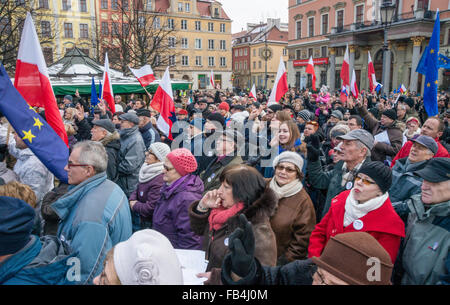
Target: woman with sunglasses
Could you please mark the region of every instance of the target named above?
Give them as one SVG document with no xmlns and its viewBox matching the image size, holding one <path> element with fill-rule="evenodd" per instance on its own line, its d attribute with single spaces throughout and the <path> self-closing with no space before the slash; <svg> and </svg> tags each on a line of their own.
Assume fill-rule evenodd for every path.
<svg viewBox="0 0 450 305">
<path fill-rule="evenodd" d="M 389 254 L 394 264 L 400 246 L 401 238 L 405 236 L 405 225 L 393 208 L 390 200 L 388 191 L 392 182 L 392 174 L 390 168 L 386 166 L 380 161 L 364 163 L 358 172 L 355 179 L 355 183 L 352 189 L 343 192 L 332 199 L 330 209 L 319 224 L 317 224 L 310 237 L 308 252 L 308 257 L 320 256 L 325 246 L 331 237 L 341 233 L 350 232 L 367 232 L 373 236 L 386 250 Z"/>
<path fill-rule="evenodd" d="M 309 240 L 311 234 L 316 224 L 316 218 L 314 206 L 308 194 L 302 184 L 303 176 L 302 170 L 304 161 L 300 155 L 294 152 L 287 151 L 282 153 L 274 159 L 273 166 L 275 170 L 274 176 L 269 183 L 270 188 L 277 194 L 279 200 L 276 213 L 271 218 L 271 225 L 276 237 L 277 245 L 277 265 L 283 265 L 289 262 L 300 259 L 306 259 Z"/>
</svg>

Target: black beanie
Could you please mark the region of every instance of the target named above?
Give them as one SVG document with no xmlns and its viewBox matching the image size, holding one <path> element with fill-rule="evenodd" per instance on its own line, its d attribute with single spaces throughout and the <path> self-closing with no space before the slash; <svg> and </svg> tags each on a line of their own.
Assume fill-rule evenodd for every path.
<svg viewBox="0 0 450 305">
<path fill-rule="evenodd" d="M 407 104 L 411 109 L 414 108 L 414 100 L 411 98 L 406 98 L 403 102 Z"/>
<path fill-rule="evenodd" d="M 386 110 L 381 114 L 384 115 L 390 118 L 395 121 L 397 118 L 397 114 L 395 110 L 393 109 L 388 109 Z"/>
<path fill-rule="evenodd" d="M 282 110 L 282 106 L 279 104 L 272 104 L 272 105 L 267 108 L 269 108 L 274 112 L 276 112 Z"/>
<path fill-rule="evenodd" d="M 215 121 L 219 122 L 223 127 L 225 124 L 225 119 L 220 113 L 216 112 L 208 115 L 207 118 L 210 121 Z"/>
<path fill-rule="evenodd" d="M 362 173 L 368 176 L 375 181 L 375 182 L 379 187 L 383 194 L 389 190 L 391 186 L 392 182 L 392 174 L 391 169 L 382 162 L 378 161 L 371 161 L 363 164 L 357 174 Z"/>
</svg>

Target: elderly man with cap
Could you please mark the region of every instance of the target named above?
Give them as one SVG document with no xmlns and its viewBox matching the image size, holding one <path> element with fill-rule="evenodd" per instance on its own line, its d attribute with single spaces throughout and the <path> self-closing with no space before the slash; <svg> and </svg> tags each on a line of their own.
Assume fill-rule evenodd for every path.
<svg viewBox="0 0 450 305">
<path fill-rule="evenodd" d="M 323 218 L 330 208 L 331 200 L 342 191 L 352 189 L 357 172 L 365 162 L 370 161 L 371 151 L 373 147 L 374 139 L 370 133 L 362 129 L 357 129 L 336 138 L 343 140 L 342 148 L 343 156 L 342 160 L 337 163 L 331 171 L 323 171 L 319 157 L 320 142 L 317 135 L 311 135 L 311 143 L 307 145 L 307 180 L 317 189 L 327 190 L 327 194 L 325 204 L 323 211 L 316 211 L 321 214 Z"/>
<path fill-rule="evenodd" d="M 417 194 L 401 203 L 393 206 L 400 215 L 408 214 L 405 240 L 402 245 L 402 255 L 399 259 L 399 276 L 403 285 L 421 285 L 450 284 L 450 162 L 450 158 L 432 158 L 425 167 L 413 173 L 422 178 L 421 194 Z"/>
<path fill-rule="evenodd" d="M 138 182 L 139 170 L 144 162 L 146 148 L 143 140 L 141 134 L 138 129 L 139 119 L 136 114 L 128 112 L 119 116 L 119 119 L 121 123 L 120 137 L 121 147 L 119 152 L 118 175 L 118 179 L 117 183 L 122 189 L 128 197 L 137 186 Z"/>
<path fill-rule="evenodd" d="M 121 145 L 120 140 L 120 135 L 111 120 L 107 119 L 100 119 L 92 122 L 93 126 L 91 130 L 91 140 L 94 141 L 99 142 L 105 147 L 108 157 L 108 163 L 106 173 L 109 180 L 116 182 L 118 174 L 117 169 L 119 157 L 118 158 Z"/>
<path fill-rule="evenodd" d="M 151 115 L 150 110 L 146 109 L 137 109 L 136 113 L 139 119 L 139 131 L 141 134 L 142 138 L 143 138 L 146 149 L 147 149 L 151 146 L 150 145 L 156 142 L 160 142 L 161 141 L 159 133 L 154 127 L 151 122 Z"/>
<path fill-rule="evenodd" d="M 381 120 L 379 121 L 370 114 L 367 109 L 362 103 L 359 98 L 355 107 L 363 119 L 367 127 L 371 131 L 375 138 L 374 146 L 372 150 L 372 159 L 378 161 L 392 160 L 400 150 L 403 144 L 403 135 L 402 130 L 398 127 L 396 122 L 397 118 L 397 112 L 393 109 L 389 109 L 382 111 Z"/>
<path fill-rule="evenodd" d="M 427 165 L 428 160 L 432 159 L 437 152 L 438 146 L 432 137 L 421 135 L 412 140 L 414 143 L 408 157 L 398 160 L 392 169 L 393 177 L 393 181 L 392 186 L 389 191 L 391 200 L 392 202 L 403 201 L 409 198 L 413 195 L 420 193 L 423 180 L 422 178 L 414 174 L 414 172 L 422 169 Z"/>
<path fill-rule="evenodd" d="M 44 236 L 40 238 L 31 234 L 33 227 L 35 216 L 35 212 L 33 208 L 24 201 L 16 198 L 0 196 L 0 285 L 57 285 L 70 284 L 70 280 L 76 281 L 76 278 L 68 277 L 67 272 L 71 266 L 68 262 L 70 251 L 67 245 L 54 236 Z"/>
<path fill-rule="evenodd" d="M 241 215 L 241 223 L 240 228 L 236 229 L 230 237 L 229 244 L 230 252 L 225 258 L 222 266 L 221 279 L 223 284 L 230 285 L 390 285 L 393 266 L 389 255 L 376 239 L 367 232 L 350 232 L 338 234 L 330 238 L 321 255 L 304 260 L 296 260 L 283 266 L 272 267 L 262 266 L 258 259 L 254 257 L 255 249 L 254 235 L 252 231 L 252 225 Z M 372 271 L 376 261 L 379 267 L 374 275 Z"/>
<path fill-rule="evenodd" d="M 116 184 L 108 179 L 105 172 L 107 167 L 107 154 L 103 145 L 93 141 L 84 141 L 76 144 L 71 153 L 65 169 L 68 173 L 68 181 L 70 185 L 67 192 L 50 206 L 61 220 L 58 227 L 57 236 L 68 244 L 79 260 L 80 273 L 80 284 L 91 284 L 93 279 L 101 272 L 101 266 L 108 250 L 118 243 L 128 239 L 132 233 L 132 225 L 130 211 L 127 198 L 121 188 Z"/>
</svg>

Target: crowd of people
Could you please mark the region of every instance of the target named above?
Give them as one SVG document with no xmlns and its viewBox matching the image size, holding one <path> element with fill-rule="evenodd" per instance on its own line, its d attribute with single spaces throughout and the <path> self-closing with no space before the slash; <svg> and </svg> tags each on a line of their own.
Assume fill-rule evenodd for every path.
<svg viewBox="0 0 450 305">
<path fill-rule="evenodd" d="M 329 91 L 324 85 L 317 93 L 291 88 L 278 103 L 269 103 L 267 93 L 260 90 L 254 98 L 245 92 L 207 91 L 176 92 L 174 104 L 176 120 L 170 137 L 158 129 L 158 113 L 149 105 L 153 97 L 115 96 L 115 113 L 111 112 L 104 101 L 91 108 L 90 101 L 77 93 L 63 97 L 58 104 L 68 137 L 70 154 L 66 167 L 68 183 L 57 180 L 2 117 L 0 128 L 0 284 L 97 284 L 102 285 L 183 284 L 183 277 L 175 249 L 203 250 L 208 263 L 205 272 L 197 275 L 205 278 L 205 284 L 245 285 L 271 284 L 332 285 L 399 285 L 450 284 L 450 159 L 449 94 L 444 92 L 438 94 L 439 116 L 428 117 L 423 106 L 423 98 L 415 93 L 382 95 L 364 91 L 356 98 Z"/>
</svg>

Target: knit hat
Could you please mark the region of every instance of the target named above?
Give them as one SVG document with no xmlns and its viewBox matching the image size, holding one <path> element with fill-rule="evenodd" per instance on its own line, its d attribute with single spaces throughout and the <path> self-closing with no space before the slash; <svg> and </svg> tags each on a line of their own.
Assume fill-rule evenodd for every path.
<svg viewBox="0 0 450 305">
<path fill-rule="evenodd" d="M 402 102 L 406 104 L 411 108 L 414 108 L 414 100 L 411 98 L 407 98 Z"/>
<path fill-rule="evenodd" d="M 393 109 L 388 109 L 386 110 L 381 114 L 384 115 L 395 121 L 397 118 L 397 114 L 395 110 Z"/>
<path fill-rule="evenodd" d="M 69 100 L 71 103 L 73 101 L 73 97 L 70 95 L 65 95 L 64 98 L 65 99 Z"/>
<path fill-rule="evenodd" d="M 217 112 L 213 112 L 215 113 L 212 113 L 207 116 L 207 120 L 211 121 L 215 121 L 220 123 L 221 126 L 224 126 L 225 124 L 225 120 L 223 116 L 219 113 Z"/>
<path fill-rule="evenodd" d="M 159 161 L 164 162 L 165 158 L 166 158 L 167 154 L 169 154 L 171 150 L 169 146 L 167 144 L 160 142 L 156 142 L 152 144 L 151 144 L 149 148 L 149 152 L 150 152 L 156 156 Z"/>
<path fill-rule="evenodd" d="M 35 213 L 34 209 L 24 201 L 16 198 L 0 196 L 0 256 L 13 254 L 20 250 L 28 243 L 34 223 Z"/>
<path fill-rule="evenodd" d="M 300 110 L 302 111 L 298 112 L 297 117 L 301 117 L 305 122 L 307 122 L 311 120 L 311 114 L 308 110 L 304 109 L 306 110 Z"/>
<path fill-rule="evenodd" d="M 218 109 L 222 110 L 226 110 L 228 112 L 230 109 L 230 107 L 228 103 L 226 102 L 222 102 L 221 104 L 220 102 Z"/>
<path fill-rule="evenodd" d="M 286 151 L 284 152 L 283 152 L 277 156 L 275 158 L 273 162 L 273 168 L 275 168 L 279 163 L 284 162 L 289 162 L 295 165 L 300 173 L 302 172 L 304 161 L 302 157 L 297 153 L 290 151 Z"/>
<path fill-rule="evenodd" d="M 375 181 L 375 182 L 379 187 L 383 194 L 387 192 L 391 186 L 392 180 L 392 174 L 391 169 L 382 162 L 378 161 L 370 161 L 372 162 L 367 162 L 362 165 L 358 173 L 362 173 L 365 174 Z"/>
<path fill-rule="evenodd" d="M 128 240 L 119 243 L 115 246 L 113 259 L 116 272 L 119 279 L 122 285 L 183 285 L 183 276 L 180 263 L 173 247 L 167 237 L 156 231 L 150 229 L 146 229 L 135 232 Z"/>
<path fill-rule="evenodd" d="M 98 120 L 94 120 L 92 123 L 92 124 L 103 128 L 109 132 L 112 133 L 114 133 L 115 129 L 115 125 L 113 124 L 111 120 L 107 119 L 100 119 Z"/>
<path fill-rule="evenodd" d="M 195 171 L 197 168 L 197 162 L 195 158 L 189 150 L 185 148 L 179 148 L 174 150 L 167 155 L 167 159 L 171 162 L 176 171 L 182 176 L 184 176 Z"/>
<path fill-rule="evenodd" d="M 340 279 L 351 285 L 391 285 L 390 279 L 392 274 L 393 266 L 390 256 L 388 253 L 373 236 L 366 232 L 350 232 L 339 234 L 330 238 L 325 247 L 320 257 L 311 257 L 312 261 L 319 267 L 329 272 Z M 378 271 L 373 278 L 368 275 L 371 268 L 374 268 L 374 264 L 379 267 Z"/>
</svg>

